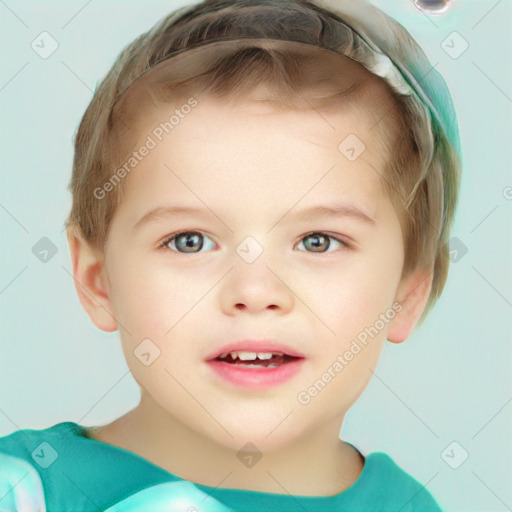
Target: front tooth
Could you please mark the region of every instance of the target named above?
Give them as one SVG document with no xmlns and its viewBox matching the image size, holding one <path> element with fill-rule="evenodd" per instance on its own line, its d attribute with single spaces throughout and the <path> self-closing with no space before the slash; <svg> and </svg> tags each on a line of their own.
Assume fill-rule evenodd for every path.
<svg viewBox="0 0 512 512">
<path fill-rule="evenodd" d="M 238 358 L 243 361 L 252 360 L 256 359 L 256 355 L 258 355 L 254 352 L 238 352 Z"/>
<path fill-rule="evenodd" d="M 258 359 L 263 360 L 270 360 L 272 357 L 272 353 L 258 353 L 257 355 Z"/>
</svg>

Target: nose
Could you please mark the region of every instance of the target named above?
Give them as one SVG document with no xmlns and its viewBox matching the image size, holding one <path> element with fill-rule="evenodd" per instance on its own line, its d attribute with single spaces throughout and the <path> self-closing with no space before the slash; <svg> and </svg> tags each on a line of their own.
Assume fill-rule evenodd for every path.
<svg viewBox="0 0 512 512">
<path fill-rule="evenodd" d="M 241 260 L 235 263 L 235 266 L 223 282 L 220 296 L 221 308 L 226 314 L 235 315 L 243 312 L 256 314 L 269 310 L 281 315 L 290 312 L 294 306 L 295 297 L 287 282 L 280 272 L 271 267 L 266 259 L 262 256 L 252 263 L 247 263 Z"/>
</svg>

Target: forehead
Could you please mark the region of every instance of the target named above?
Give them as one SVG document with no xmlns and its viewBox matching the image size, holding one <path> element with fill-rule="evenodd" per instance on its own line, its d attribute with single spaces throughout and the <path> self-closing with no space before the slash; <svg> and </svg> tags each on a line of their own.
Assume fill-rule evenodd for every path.
<svg viewBox="0 0 512 512">
<path fill-rule="evenodd" d="M 254 217 L 268 216 L 268 223 L 298 202 L 304 207 L 321 204 L 330 198 L 359 206 L 373 216 L 384 195 L 379 176 L 384 166 L 384 158 L 374 128 L 375 116 L 371 109 L 359 108 L 359 104 L 349 102 L 336 111 L 294 110 L 276 111 L 274 104 L 265 100 L 265 89 L 256 90 L 252 100 L 229 105 L 223 101 L 207 97 L 196 97 L 197 105 L 186 115 L 178 115 L 179 123 L 158 139 L 154 132 L 160 133 L 171 116 L 181 109 L 179 104 L 167 105 L 148 111 L 141 120 L 136 147 L 143 146 L 149 137 L 155 145 L 123 182 L 123 198 L 117 210 L 129 214 L 131 224 L 152 206 L 179 203 L 213 206 L 222 219 L 230 219 L 233 225 L 240 212 L 254 211 Z M 340 150 L 340 144 L 348 137 L 356 137 L 365 148 L 356 161 L 349 161 Z"/>
<path fill-rule="evenodd" d="M 162 103 L 141 108 L 130 137 L 135 147 L 156 130 L 157 139 L 161 134 L 163 143 L 188 137 L 192 140 L 207 136 L 210 128 L 217 127 L 227 139 L 236 136 L 241 127 L 243 131 L 251 127 L 256 135 L 258 125 L 274 132 L 302 133 L 326 146 L 337 146 L 336 141 L 345 132 L 357 134 L 371 150 L 366 155 L 369 159 L 388 150 L 388 138 L 383 136 L 384 132 L 391 133 L 396 102 L 394 96 L 382 79 L 371 74 L 355 62 L 346 59 L 353 67 L 348 66 L 336 90 L 341 92 L 333 97 L 333 84 L 319 81 L 312 90 L 303 90 L 291 98 L 282 99 L 273 87 L 263 82 L 253 87 L 249 93 L 241 96 L 215 97 L 209 94 L 184 96 L 172 103 Z M 173 111 L 180 117 L 173 116 L 177 125 L 165 130 Z M 197 106 L 189 108 L 191 97 Z"/>
<path fill-rule="evenodd" d="M 239 62 L 240 69 L 233 67 L 224 69 L 223 73 L 211 70 L 211 63 L 204 62 L 206 51 L 212 51 L 212 58 L 222 54 L 221 49 L 207 47 L 188 51 L 178 58 L 171 58 L 152 69 L 130 86 L 116 107 L 115 117 L 126 118 L 132 128 L 127 138 L 133 144 L 140 131 L 147 131 L 148 123 L 159 124 L 161 112 L 170 107 L 178 109 L 192 96 L 201 98 L 201 105 L 215 102 L 238 108 L 242 105 L 246 111 L 252 102 L 252 112 L 263 106 L 278 112 L 286 109 L 300 111 L 316 111 L 319 116 L 330 117 L 349 111 L 363 117 L 372 130 L 390 132 L 397 101 L 386 82 L 349 57 L 330 51 L 289 41 L 291 54 L 276 54 L 261 60 Z M 293 50 L 297 52 L 297 61 L 294 65 Z"/>
</svg>

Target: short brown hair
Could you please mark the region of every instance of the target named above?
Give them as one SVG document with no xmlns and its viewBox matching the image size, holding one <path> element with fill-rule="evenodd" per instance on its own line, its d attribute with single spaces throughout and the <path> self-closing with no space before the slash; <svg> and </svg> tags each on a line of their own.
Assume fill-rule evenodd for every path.
<svg viewBox="0 0 512 512">
<path fill-rule="evenodd" d="M 115 187 L 105 200 L 98 200 L 93 192 L 108 180 L 130 151 L 130 126 L 144 110 L 140 105 L 123 101 L 123 93 L 136 84 L 139 76 L 177 50 L 187 49 L 223 36 L 262 38 L 220 53 L 214 63 L 205 59 L 193 59 L 193 51 L 184 52 L 174 66 L 175 78 L 167 83 L 159 93 L 147 91 L 149 101 L 175 101 L 193 93 L 233 99 L 246 97 L 257 81 L 271 85 L 281 106 L 295 108 L 303 90 L 310 92 L 315 83 L 312 77 L 319 75 L 329 59 L 313 59 L 307 50 L 291 52 L 289 41 L 317 42 L 329 38 L 330 44 L 349 57 L 356 54 L 360 62 L 363 58 L 351 31 L 333 23 L 329 12 L 312 1 L 244 0 L 206 0 L 200 4 L 183 8 L 166 17 L 123 49 L 109 72 L 96 90 L 76 133 L 73 172 L 69 187 L 74 199 L 67 223 L 95 248 L 104 250 L 113 215 L 122 197 L 122 183 Z M 388 164 L 382 175 L 383 181 L 398 211 L 404 213 L 403 233 L 405 252 L 404 275 L 421 266 L 432 266 L 434 275 L 432 289 L 423 318 L 440 295 L 446 280 L 449 265 L 447 243 L 458 194 L 460 163 L 454 148 L 433 130 L 428 109 L 418 101 L 394 92 L 394 110 L 382 114 L 383 122 L 377 128 L 388 147 Z M 332 105 L 341 97 L 364 92 L 364 83 L 355 88 L 331 91 L 330 97 L 315 101 L 315 105 Z M 397 36 L 409 44 L 416 44 L 399 24 L 390 20 L 396 26 Z M 281 39 L 273 44 L 263 39 Z"/>
</svg>

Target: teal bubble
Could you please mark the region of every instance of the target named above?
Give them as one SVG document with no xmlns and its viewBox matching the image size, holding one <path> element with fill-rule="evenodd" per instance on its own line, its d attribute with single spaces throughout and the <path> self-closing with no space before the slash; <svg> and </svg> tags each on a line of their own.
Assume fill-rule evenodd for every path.
<svg viewBox="0 0 512 512">
<path fill-rule="evenodd" d="M 201 491 L 192 483 L 184 481 L 155 485 L 130 496 L 105 510 L 105 512 L 139 512 L 142 510 L 150 510 L 156 512 L 234 512 L 221 503 Z"/>
</svg>

